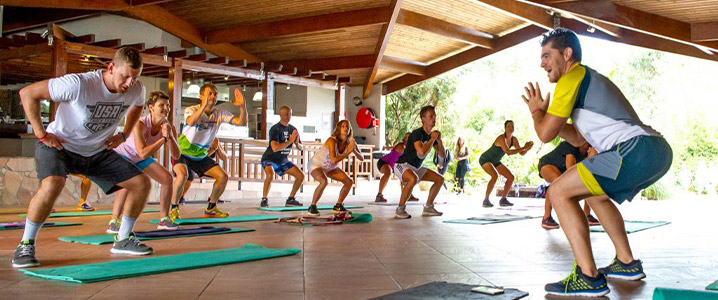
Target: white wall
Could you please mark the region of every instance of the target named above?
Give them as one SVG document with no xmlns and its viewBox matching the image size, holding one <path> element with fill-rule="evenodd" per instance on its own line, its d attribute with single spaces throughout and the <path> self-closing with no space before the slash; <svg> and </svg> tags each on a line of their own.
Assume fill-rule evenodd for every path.
<svg viewBox="0 0 718 300">
<path fill-rule="evenodd" d="M 347 117 L 350 121 L 355 132 L 355 136 L 365 137 L 366 141 L 365 144 L 374 145 L 376 151 L 381 148 L 385 143 L 385 96 L 381 95 L 382 85 L 374 85 L 371 90 L 368 98 L 363 100 L 362 106 L 354 106 L 352 99 L 355 97 L 363 98 L 363 87 L 347 86 L 345 89 L 345 110 Z M 359 128 L 356 122 L 356 117 L 358 110 L 363 107 L 371 108 L 375 112 L 376 116 L 380 121 L 380 125 L 376 130 L 376 134 L 374 129 L 363 129 Z"/>
</svg>

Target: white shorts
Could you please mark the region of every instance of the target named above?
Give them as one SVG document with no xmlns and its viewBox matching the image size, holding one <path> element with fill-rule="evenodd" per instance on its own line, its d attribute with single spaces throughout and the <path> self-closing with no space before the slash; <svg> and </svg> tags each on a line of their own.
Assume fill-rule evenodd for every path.
<svg viewBox="0 0 718 300">
<path fill-rule="evenodd" d="M 396 163 L 394 167 L 394 173 L 401 181 L 402 179 L 403 173 L 408 170 L 412 170 L 417 176 L 419 180 L 421 180 L 429 169 L 425 167 L 423 167 L 417 168 L 408 163 Z"/>
<path fill-rule="evenodd" d="M 312 158 L 309 162 L 309 172 L 311 173 L 315 169 L 322 168 L 325 173 L 328 173 L 338 168 L 339 167 L 339 163 L 335 164 L 331 164 L 331 162 L 321 160 Z"/>
</svg>

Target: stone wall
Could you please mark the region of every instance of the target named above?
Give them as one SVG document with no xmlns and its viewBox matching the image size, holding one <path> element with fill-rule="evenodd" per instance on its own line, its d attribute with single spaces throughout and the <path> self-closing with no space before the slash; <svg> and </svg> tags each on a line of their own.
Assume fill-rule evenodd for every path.
<svg viewBox="0 0 718 300">
<path fill-rule="evenodd" d="M 27 207 L 31 198 L 39 187 L 34 158 L 16 157 L 0 157 L 0 207 Z M 80 199 L 81 187 L 81 178 L 74 176 L 69 176 L 65 186 L 54 206 L 69 206 L 76 205 Z M 108 196 L 93 183 L 88 196 L 88 200 L 93 204 L 112 204 L 113 199 L 112 195 Z M 159 191 L 158 183 L 152 181 L 153 187 L 149 199 L 155 201 Z"/>
</svg>

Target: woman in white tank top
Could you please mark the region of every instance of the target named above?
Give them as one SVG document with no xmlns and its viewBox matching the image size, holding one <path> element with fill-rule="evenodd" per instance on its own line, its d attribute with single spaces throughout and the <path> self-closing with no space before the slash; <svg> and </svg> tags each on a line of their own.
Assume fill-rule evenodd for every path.
<svg viewBox="0 0 718 300">
<path fill-rule="evenodd" d="M 312 202 L 308 210 L 310 216 L 320 216 L 316 205 L 328 183 L 329 178 L 343 183 L 337 202 L 332 211 L 336 214 L 347 211 L 342 204 L 354 182 L 339 168 L 339 164 L 353 152 L 359 160 L 363 162 L 363 157 L 359 151 L 353 136 L 353 131 L 348 120 L 342 120 L 337 123 L 334 131 L 321 148 L 310 161 L 309 166 L 311 176 L 316 180 L 319 184 L 315 190 Z"/>
</svg>

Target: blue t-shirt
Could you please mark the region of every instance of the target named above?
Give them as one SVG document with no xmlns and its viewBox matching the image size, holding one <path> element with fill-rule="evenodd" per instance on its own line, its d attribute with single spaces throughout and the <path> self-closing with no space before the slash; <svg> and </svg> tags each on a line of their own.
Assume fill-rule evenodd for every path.
<svg viewBox="0 0 718 300">
<path fill-rule="evenodd" d="M 291 144 L 284 148 L 276 152 L 272 151 L 271 142 L 274 141 L 281 144 L 286 142 L 289 138 L 292 133 L 296 128 L 290 124 L 286 126 L 282 125 L 281 123 L 277 123 L 270 128 L 268 137 L 269 141 L 269 145 L 262 156 L 262 161 L 268 161 L 273 162 L 279 164 L 284 162 L 288 160 L 288 156 L 291 152 Z"/>
</svg>

